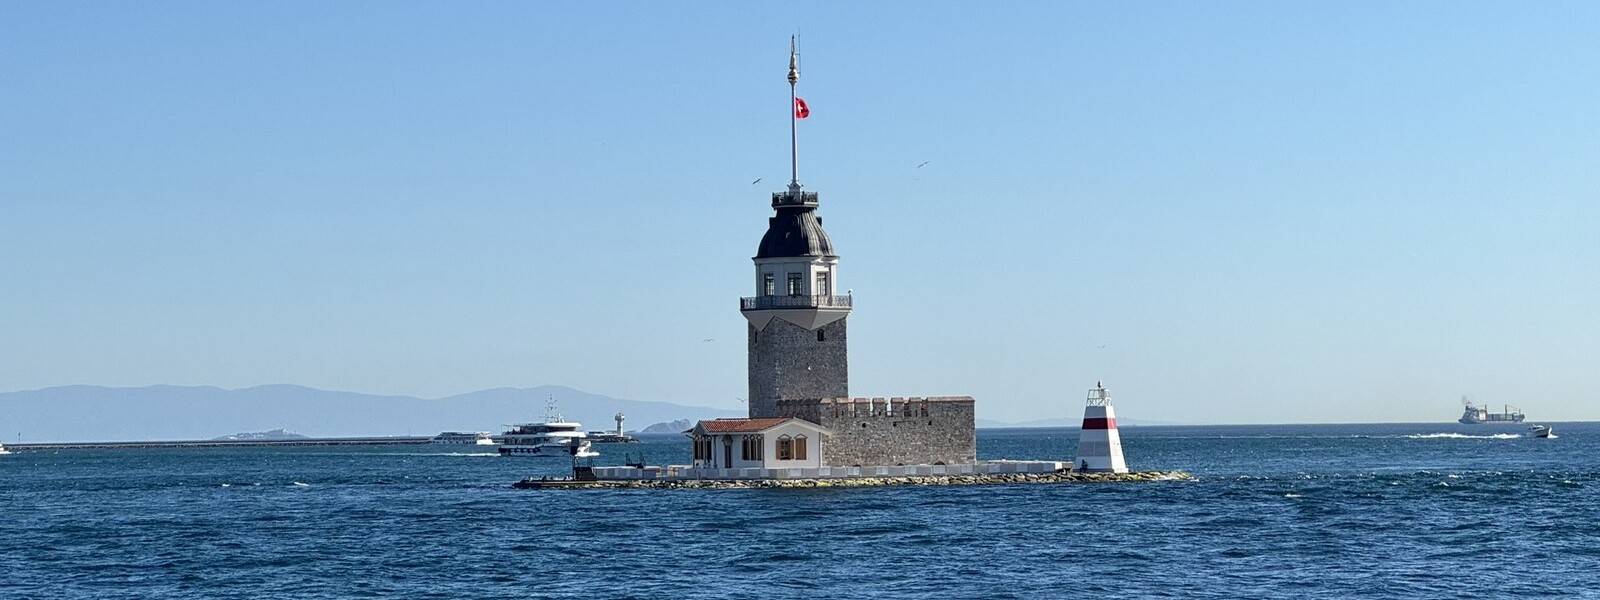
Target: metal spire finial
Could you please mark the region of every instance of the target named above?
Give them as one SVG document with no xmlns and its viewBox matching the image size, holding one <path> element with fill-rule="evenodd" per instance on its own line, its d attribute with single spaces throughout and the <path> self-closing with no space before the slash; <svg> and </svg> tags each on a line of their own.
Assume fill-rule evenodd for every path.
<svg viewBox="0 0 1600 600">
<path fill-rule="evenodd" d="M 791 36 L 791 54 L 789 64 L 788 80 L 792 85 L 797 83 L 800 77 L 799 70 L 797 47 L 797 41 L 796 36 Z"/>
</svg>

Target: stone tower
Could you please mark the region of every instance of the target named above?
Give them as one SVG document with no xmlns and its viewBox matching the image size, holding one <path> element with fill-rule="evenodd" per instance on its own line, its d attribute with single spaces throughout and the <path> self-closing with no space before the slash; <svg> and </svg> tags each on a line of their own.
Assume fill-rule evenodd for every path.
<svg viewBox="0 0 1600 600">
<path fill-rule="evenodd" d="M 797 121 L 810 115 L 809 107 L 794 93 L 799 77 L 798 53 L 792 38 L 788 80 L 791 85 L 791 155 L 792 177 L 787 190 L 772 194 L 773 215 L 754 259 L 756 296 L 741 299 L 741 311 L 748 321 L 749 417 L 779 417 L 779 401 L 820 401 L 825 398 L 848 398 L 848 382 L 846 320 L 852 308 L 850 295 L 836 295 L 838 258 L 816 212 L 818 194 L 804 191 L 798 180 Z"/>
<path fill-rule="evenodd" d="M 775 211 L 755 257 L 756 296 L 742 298 L 741 309 L 748 321 L 749 417 L 777 417 L 779 400 L 820 400 L 824 398 L 848 398 L 847 334 L 846 323 L 851 310 L 851 296 L 835 294 L 838 259 L 816 213 L 818 194 L 800 191 L 794 184 L 789 191 L 772 194 L 772 205 Z"/>
</svg>

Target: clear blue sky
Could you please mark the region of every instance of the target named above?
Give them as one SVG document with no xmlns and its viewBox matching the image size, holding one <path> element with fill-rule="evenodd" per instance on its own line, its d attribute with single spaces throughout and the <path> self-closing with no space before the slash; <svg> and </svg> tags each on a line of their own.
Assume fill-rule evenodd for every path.
<svg viewBox="0 0 1600 600">
<path fill-rule="evenodd" d="M 854 289 L 850 385 L 855 395 L 975 395 L 980 417 L 1008 420 L 1079 416 L 1085 389 L 1105 379 L 1125 417 L 1184 422 L 1440 421 L 1458 416 L 1460 396 L 1522 406 L 1534 420 L 1600 419 L 1600 2 L 849 3 L 416 3 L 8 2 L 0 16 L 0 391 L 74 384 L 301 384 L 322 388 L 438 397 L 487 387 L 562 384 L 614 396 L 736 408 L 745 392 L 745 325 L 736 298 L 753 293 L 752 256 L 788 170 L 787 36 L 800 32 L 811 118 L 801 124 L 801 181 L 821 196 L 824 221 L 842 258 L 840 287 Z"/>
</svg>

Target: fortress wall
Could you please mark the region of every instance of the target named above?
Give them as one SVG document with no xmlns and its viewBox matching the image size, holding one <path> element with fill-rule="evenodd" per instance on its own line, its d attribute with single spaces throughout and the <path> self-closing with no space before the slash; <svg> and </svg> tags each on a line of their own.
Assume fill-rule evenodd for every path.
<svg viewBox="0 0 1600 600">
<path fill-rule="evenodd" d="M 831 434 L 824 439 L 822 464 L 830 466 L 874 466 L 947 464 L 947 465 L 976 463 L 976 446 L 974 400 L 970 397 L 864 398 L 826 398 L 819 400 L 797 400 L 779 401 L 777 408 L 780 415 L 802 418 L 829 429 Z"/>
</svg>

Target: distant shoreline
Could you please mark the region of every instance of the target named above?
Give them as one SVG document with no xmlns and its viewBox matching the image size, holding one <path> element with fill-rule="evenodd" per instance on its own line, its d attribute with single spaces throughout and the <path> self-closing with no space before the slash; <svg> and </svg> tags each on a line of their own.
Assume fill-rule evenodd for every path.
<svg viewBox="0 0 1600 600">
<path fill-rule="evenodd" d="M 430 443 L 431 436 L 387 436 L 382 437 L 314 438 L 243 440 L 197 440 L 90 442 L 66 442 L 14 443 L 7 446 L 11 451 L 29 451 L 75 449 L 135 449 L 286 446 L 341 446 L 364 445 L 422 445 Z"/>
<path fill-rule="evenodd" d="M 64 442 L 4 442 L 4 448 L 15 451 L 28 451 L 74 449 L 128 449 L 197 448 L 327 446 L 370 446 L 427 445 L 433 436 L 407 436 L 362 436 L 315 438 L 240 440 L 207 439 L 203 440 L 76 441 Z M 1469 431 L 1520 429 L 1522 424 L 1492 424 L 1465 425 L 1453 422 L 1393 422 L 1389 423 L 1266 423 L 1244 424 L 1147 424 L 1127 425 L 1122 429 L 1219 428 L 1324 427 L 1329 426 L 1389 426 L 1446 427 Z M 1057 426 L 998 425 L 992 426 L 978 426 L 976 430 L 989 432 L 1055 430 L 1076 431 L 1078 426 Z M 635 431 L 628 434 L 642 438 L 674 438 L 682 436 L 680 432 L 649 432 Z M 1594 421 L 1544 421 L 1556 425 L 1567 425 Z"/>
<path fill-rule="evenodd" d="M 373 446 L 428 445 L 435 436 L 364 436 L 354 437 L 271 439 L 252 439 L 230 440 L 223 439 L 197 440 L 102 441 L 98 442 L 44 442 L 12 443 L 4 445 L 9 451 L 30 451 L 75 449 L 149 449 L 172 448 L 199 448 L 324 446 Z M 635 432 L 628 434 L 638 437 L 674 437 L 682 434 L 677 433 L 650 433 Z M 451 445 L 440 447 L 457 448 L 474 448 L 478 446 Z"/>
</svg>

